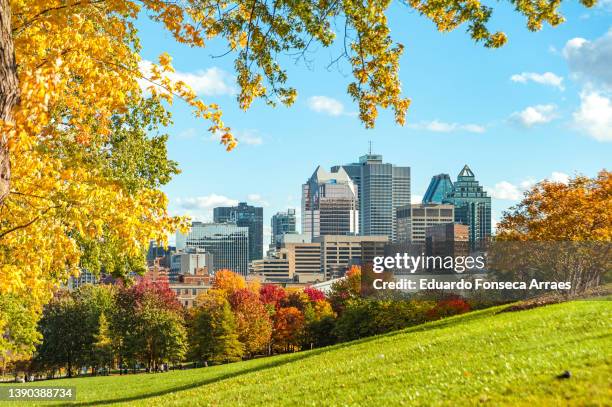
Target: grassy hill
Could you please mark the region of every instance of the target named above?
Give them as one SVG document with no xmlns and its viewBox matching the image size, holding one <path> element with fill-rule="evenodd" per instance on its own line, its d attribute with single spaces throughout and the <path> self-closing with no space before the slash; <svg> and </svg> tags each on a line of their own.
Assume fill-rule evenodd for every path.
<svg viewBox="0 0 612 407">
<path fill-rule="evenodd" d="M 492 405 L 612 405 L 612 302 L 601 300 L 563 303 L 525 311 L 498 313 L 499 309 L 491 309 L 442 320 L 382 336 L 311 351 L 214 367 L 158 374 L 67 379 L 37 383 L 41 385 L 77 386 L 78 405 L 100 405 L 113 403 L 153 406 L 184 405 L 427 405 L 471 405 L 481 403 Z M 565 370 L 571 370 L 572 377 L 564 381 L 555 377 Z"/>
</svg>

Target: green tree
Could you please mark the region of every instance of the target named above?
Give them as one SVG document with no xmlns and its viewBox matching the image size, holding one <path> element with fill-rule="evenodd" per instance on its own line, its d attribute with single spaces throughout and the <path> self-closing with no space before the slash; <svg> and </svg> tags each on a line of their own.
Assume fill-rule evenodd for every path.
<svg viewBox="0 0 612 407">
<path fill-rule="evenodd" d="M 105 314 L 104 313 L 100 315 L 97 334 L 95 336 L 95 340 L 94 347 L 97 361 L 99 366 L 104 367 L 110 370 L 113 366 L 113 341 L 111 335 L 109 323 Z"/>
<path fill-rule="evenodd" d="M 217 290 L 210 290 L 198 298 L 198 305 L 193 310 L 190 338 L 191 351 L 193 357 L 206 362 L 219 363 L 231 362 L 240 360 L 244 354 L 244 346 L 239 340 L 235 319 L 229 303 L 225 297 L 224 293 Z"/>
</svg>

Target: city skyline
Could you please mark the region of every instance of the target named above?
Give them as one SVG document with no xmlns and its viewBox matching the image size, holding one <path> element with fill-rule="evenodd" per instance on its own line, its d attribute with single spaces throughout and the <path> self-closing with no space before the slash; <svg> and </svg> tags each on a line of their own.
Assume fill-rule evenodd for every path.
<svg viewBox="0 0 612 407">
<path fill-rule="evenodd" d="M 491 50 L 474 43 L 463 30 L 441 34 L 432 29 L 431 23 L 416 15 L 407 14 L 404 6 L 395 1 L 390 7 L 389 18 L 394 38 L 406 46 L 400 73 L 404 94 L 412 99 L 405 127 L 396 126 L 390 112 L 381 111 L 374 130 L 365 129 L 356 115 L 357 108 L 345 91 L 351 74 L 344 66 L 327 70 L 327 64 L 335 55 L 336 48 L 312 50 L 312 67 L 282 56 L 280 62 L 287 66 L 289 82 L 298 89 L 298 99 L 291 108 L 272 108 L 259 101 L 246 113 L 237 107 L 232 58 L 209 58 L 225 52 L 214 40 L 202 51 L 180 45 L 146 18 L 137 22 L 142 34 L 143 58 L 154 62 L 163 50 L 172 55 L 178 77 L 191 84 L 205 101 L 218 103 L 224 113 L 224 122 L 232 127 L 240 143 L 232 153 L 225 153 L 217 138 L 207 131 L 208 125 L 193 118 L 187 106 L 175 103 L 174 125 L 169 128 L 169 157 L 178 162 L 182 172 L 162 189 L 168 194 L 171 214 L 190 214 L 197 220 L 212 220 L 212 207 L 233 205 L 243 201 L 264 207 L 264 242 L 270 238 L 270 218 L 274 213 L 290 208 L 300 209 L 300 186 L 316 165 L 326 168 L 353 161 L 368 151 L 369 141 L 373 141 L 373 152 L 383 155 L 386 161 L 411 168 L 413 202 L 420 202 L 433 175 L 446 172 L 453 178 L 466 163 L 478 174 L 481 183 L 494 199 L 492 210 L 493 223 L 500 220 L 503 211 L 517 202 L 525 189 L 542 179 L 564 180 L 578 173 L 593 177 L 610 163 L 612 130 L 612 80 L 604 67 L 612 66 L 610 8 L 604 4 L 588 11 L 578 4 L 562 4 L 561 9 L 567 21 L 555 28 L 546 27 L 538 33 L 527 31 L 523 17 L 503 7 L 495 13 L 494 26 L 507 32 L 510 41 L 502 49 Z"/>
</svg>

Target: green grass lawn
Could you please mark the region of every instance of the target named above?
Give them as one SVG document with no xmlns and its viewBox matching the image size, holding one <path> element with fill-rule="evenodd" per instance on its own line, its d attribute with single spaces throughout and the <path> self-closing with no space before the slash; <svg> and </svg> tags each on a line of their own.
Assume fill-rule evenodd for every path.
<svg viewBox="0 0 612 407">
<path fill-rule="evenodd" d="M 591 300 L 558 304 L 520 312 L 496 313 L 500 309 L 490 309 L 434 322 L 381 336 L 316 350 L 220 366 L 159 374 L 68 379 L 35 383 L 31 385 L 77 386 L 77 405 L 117 404 L 150 406 L 241 405 L 374 405 L 472 405 L 476 404 L 540 406 L 567 405 L 612 405 L 612 302 L 604 300 Z M 572 377 L 564 381 L 555 377 L 565 370 L 571 370 Z"/>
</svg>

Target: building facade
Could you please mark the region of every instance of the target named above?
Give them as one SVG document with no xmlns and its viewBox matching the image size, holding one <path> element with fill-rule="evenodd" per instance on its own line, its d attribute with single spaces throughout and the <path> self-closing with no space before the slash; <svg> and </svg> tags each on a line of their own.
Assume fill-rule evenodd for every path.
<svg viewBox="0 0 612 407">
<path fill-rule="evenodd" d="M 229 269 L 239 274 L 247 275 L 249 262 L 249 228 L 238 226 L 233 223 L 211 223 L 193 222 L 189 234 L 184 234 L 177 232 L 176 240 L 177 250 L 186 251 L 187 248 L 201 249 L 212 255 L 213 270 Z"/>
<path fill-rule="evenodd" d="M 396 219 L 397 239 L 398 242 L 407 242 L 420 243 L 425 242 L 426 234 L 426 228 L 432 225 L 444 223 L 454 222 L 454 206 L 450 204 L 441 204 L 432 203 L 428 204 L 414 204 L 402 206 L 397 209 Z"/>
<path fill-rule="evenodd" d="M 422 200 L 422 203 L 426 204 L 429 203 L 442 203 L 445 198 L 452 192 L 453 185 L 450 176 L 447 174 L 439 174 L 433 176 Z"/>
<path fill-rule="evenodd" d="M 247 227 L 249 236 L 249 255 L 248 260 L 250 261 L 263 258 L 263 208 L 249 205 L 244 202 L 240 202 L 238 206 L 226 207 L 218 207 L 213 209 L 213 219 L 215 223 L 234 223 L 240 227 Z"/>
<path fill-rule="evenodd" d="M 369 153 L 359 158 L 359 162 L 350 164 L 332 167 L 332 171 L 343 168 L 358 187 L 359 203 L 359 226 L 361 235 L 370 236 L 387 236 L 392 240 L 396 240 L 396 224 L 395 220 L 396 210 L 399 206 L 410 204 L 410 188 L 411 182 L 410 167 L 395 166 L 389 163 L 384 163 L 382 155 L 373 154 Z"/>
<path fill-rule="evenodd" d="M 280 235 L 276 242 L 276 247 L 273 255 L 265 259 L 259 260 L 252 262 L 252 272 L 264 277 L 264 282 L 289 282 L 287 281 L 302 283 L 319 281 L 323 281 L 323 275 L 321 271 L 321 247 L 320 243 L 312 243 L 310 237 L 302 234 L 287 234 Z"/>
<path fill-rule="evenodd" d="M 336 171 L 328 172 L 319 166 L 302 188 L 302 232 L 312 238 L 327 235 L 355 235 L 359 233 L 359 225 L 358 194 L 356 185 L 342 167 Z"/>
<path fill-rule="evenodd" d="M 320 243 L 321 261 L 321 270 L 326 280 L 342 277 L 345 273 L 350 264 L 364 264 L 363 255 L 384 251 L 384 245 L 389 242 L 388 236 L 333 236 L 329 235 L 315 238 L 314 242 Z"/>
<path fill-rule="evenodd" d="M 271 221 L 271 244 L 275 245 L 277 237 L 286 234 L 293 234 L 297 232 L 296 227 L 296 213 L 295 209 L 289 209 L 285 212 L 278 212 L 272 216 Z"/>
<path fill-rule="evenodd" d="M 432 225 L 427 228 L 426 235 L 425 251 L 427 256 L 455 257 L 460 256 L 466 256 L 470 254 L 469 245 L 469 229 L 467 225 L 455 223 L 448 223 L 444 224 Z"/>
<path fill-rule="evenodd" d="M 463 224 L 468 226 L 469 236 L 469 241 L 471 250 L 477 249 L 490 240 L 492 227 L 491 222 L 491 199 L 479 184 L 470 168 L 466 164 L 459 174 L 451 192 L 443 202 L 454 205 L 455 209 L 455 222 Z"/>
<path fill-rule="evenodd" d="M 208 274 L 214 269 L 213 255 L 200 248 L 187 247 L 184 251 L 178 252 L 172 255 L 170 269 L 170 281 L 177 281 L 179 275 L 193 275 L 201 273 Z"/>
</svg>

